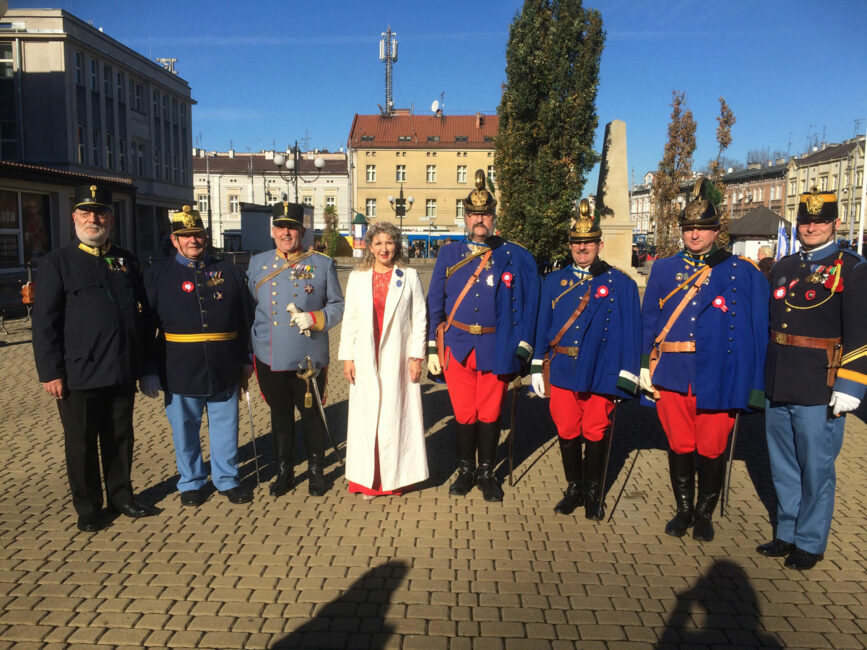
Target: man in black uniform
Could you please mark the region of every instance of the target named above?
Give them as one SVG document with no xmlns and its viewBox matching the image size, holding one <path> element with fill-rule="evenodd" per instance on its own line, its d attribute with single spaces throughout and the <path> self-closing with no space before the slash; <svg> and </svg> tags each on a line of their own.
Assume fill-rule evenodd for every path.
<svg viewBox="0 0 867 650">
<path fill-rule="evenodd" d="M 152 515 L 156 512 L 134 500 L 130 476 L 133 453 L 133 414 L 135 383 L 140 373 L 140 351 L 146 338 L 143 317 L 144 294 L 137 261 L 131 253 L 114 245 L 108 240 L 113 222 L 110 191 L 87 184 L 76 189 L 76 204 L 72 214 L 77 240 L 41 258 L 32 320 L 33 342 L 37 372 L 45 390 L 57 400 L 65 437 L 66 463 L 73 503 L 78 515 L 78 529 L 84 532 L 96 532 L 107 524 L 100 516 L 103 500 L 99 463 L 100 455 L 110 509 L 134 518 Z"/>
<path fill-rule="evenodd" d="M 757 548 L 758 553 L 771 557 L 786 557 L 785 566 L 797 570 L 809 570 L 822 558 L 828 539 L 833 514 L 836 479 L 834 462 L 842 447 L 846 413 L 857 409 L 867 389 L 867 261 L 853 251 L 838 248 L 835 237 L 838 226 L 836 194 L 815 189 L 801 195 L 797 217 L 797 231 L 802 250 L 779 261 L 771 271 L 770 336 L 766 367 L 766 431 L 772 475 L 778 500 L 775 538 Z"/>
<path fill-rule="evenodd" d="M 172 242 L 177 252 L 175 256 L 147 270 L 144 280 L 148 300 L 159 322 L 160 335 L 147 367 L 148 374 L 142 378 L 142 392 L 155 398 L 160 388 L 165 389 L 165 408 L 172 430 L 179 476 L 178 486 L 182 505 L 197 507 L 206 500 L 203 491 L 207 478 L 199 435 L 203 412 L 207 407 L 212 482 L 215 488 L 233 504 L 249 503 L 252 499 L 251 491 L 240 484 L 238 461 L 238 390 L 240 381 L 246 382 L 253 370 L 249 344 L 252 319 L 252 302 L 242 273 L 232 264 L 206 254 L 206 232 L 198 212 L 187 205 L 171 216 Z"/>
</svg>

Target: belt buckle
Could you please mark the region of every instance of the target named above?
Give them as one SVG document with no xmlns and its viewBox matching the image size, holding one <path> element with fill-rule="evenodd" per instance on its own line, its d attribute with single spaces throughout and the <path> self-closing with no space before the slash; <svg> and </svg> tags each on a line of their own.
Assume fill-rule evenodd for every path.
<svg viewBox="0 0 867 650">
<path fill-rule="evenodd" d="M 785 345 L 787 337 L 786 333 L 780 332 L 774 332 L 774 342 L 781 345 Z"/>
<path fill-rule="evenodd" d="M 566 348 L 566 354 L 571 357 L 573 358 L 577 358 L 579 349 L 577 346 L 570 346 Z"/>
<path fill-rule="evenodd" d="M 481 335 L 482 333 L 482 326 L 478 324 L 472 324 L 468 326 L 469 328 L 469 333 L 472 335 Z"/>
</svg>

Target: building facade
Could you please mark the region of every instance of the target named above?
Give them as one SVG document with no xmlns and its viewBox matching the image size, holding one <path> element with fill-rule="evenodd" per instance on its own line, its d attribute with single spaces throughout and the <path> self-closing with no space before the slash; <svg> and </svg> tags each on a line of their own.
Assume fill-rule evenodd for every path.
<svg viewBox="0 0 867 650">
<path fill-rule="evenodd" d="M 653 184 L 654 172 L 647 172 L 644 176 L 642 183 L 633 185 L 629 192 L 630 204 L 630 218 L 633 228 L 633 235 L 647 236 L 653 233 L 657 208 L 653 196 Z"/>
<path fill-rule="evenodd" d="M 60 9 L 10 9 L 4 14 L 0 31 L 0 159 L 87 177 L 117 180 L 119 187 L 132 185 L 130 192 L 119 195 L 116 240 L 144 256 L 158 252 L 160 233 L 168 227 L 168 211 L 191 199 L 192 173 L 191 148 L 191 97 L 189 84 L 175 73 L 140 55 L 89 24 Z M 61 184 L 52 190 L 50 183 L 43 186 L 52 246 L 65 243 L 72 235 L 66 189 Z M 16 179 L 0 178 L 0 191 L 20 192 Z M 26 253 L 21 250 L 18 259 L 23 262 Z"/>
<path fill-rule="evenodd" d="M 296 200 L 292 174 L 285 166 L 279 167 L 275 164 L 275 154 L 281 152 L 263 151 L 257 153 L 219 152 L 193 149 L 194 197 L 197 207 L 206 223 L 210 220 L 214 245 L 223 249 L 225 236 L 241 229 L 241 204 L 274 205 L 285 197 L 292 202 Z M 330 205 L 336 213 L 339 231 L 348 233 L 351 219 L 346 153 L 334 153 L 311 151 L 299 153 L 299 177 L 297 185 L 297 201 L 314 207 L 314 228 L 318 230 L 325 228 L 325 211 Z M 315 167 L 316 158 L 322 158 L 325 164 L 321 170 Z M 289 159 L 294 156 L 288 149 L 283 155 Z"/>
<path fill-rule="evenodd" d="M 432 115 L 413 115 L 399 108 L 394 115 L 355 115 L 348 140 L 350 188 L 353 209 L 367 218 L 369 222 L 385 220 L 399 224 L 408 237 L 456 238 L 464 235 L 463 201 L 473 188 L 475 171 L 481 168 L 495 183 L 494 160 L 494 142 L 498 129 L 498 117 L 494 115 L 444 115 L 441 110 Z M 395 209 L 402 190 L 408 208 L 403 219 L 399 219 Z"/>
<path fill-rule="evenodd" d="M 731 172 L 723 176 L 722 181 L 726 187 L 723 199 L 731 220 L 738 219 L 760 206 L 764 206 L 781 217 L 784 210 L 787 167 L 784 159 L 764 166 L 760 163 L 750 163 L 747 169 Z"/>
</svg>

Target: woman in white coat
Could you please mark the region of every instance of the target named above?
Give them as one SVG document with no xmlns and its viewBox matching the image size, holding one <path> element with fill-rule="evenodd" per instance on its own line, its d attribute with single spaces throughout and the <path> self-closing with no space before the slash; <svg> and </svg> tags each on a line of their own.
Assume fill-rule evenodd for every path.
<svg viewBox="0 0 867 650">
<path fill-rule="evenodd" d="M 376 222 L 367 231 L 365 256 L 349 277 L 345 294 L 345 307 L 338 358 L 344 362 L 343 371 L 350 384 L 347 442 L 346 475 L 351 493 L 360 493 L 367 499 L 386 494 L 397 494 L 428 477 L 420 387 L 422 364 L 426 349 L 426 307 L 421 283 L 416 271 L 406 266 L 398 228 L 390 223 Z"/>
</svg>

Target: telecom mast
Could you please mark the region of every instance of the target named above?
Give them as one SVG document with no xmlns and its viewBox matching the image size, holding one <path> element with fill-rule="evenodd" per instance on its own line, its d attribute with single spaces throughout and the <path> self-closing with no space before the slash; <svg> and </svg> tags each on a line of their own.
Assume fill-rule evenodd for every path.
<svg viewBox="0 0 867 650">
<path fill-rule="evenodd" d="M 382 33 L 379 48 L 379 60 L 385 62 L 386 71 L 385 74 L 385 105 L 382 114 L 387 116 L 394 114 L 394 105 L 392 91 L 392 67 L 393 63 L 397 62 L 397 45 L 396 34 L 391 31 L 390 26 L 388 26 L 387 31 Z"/>
</svg>

